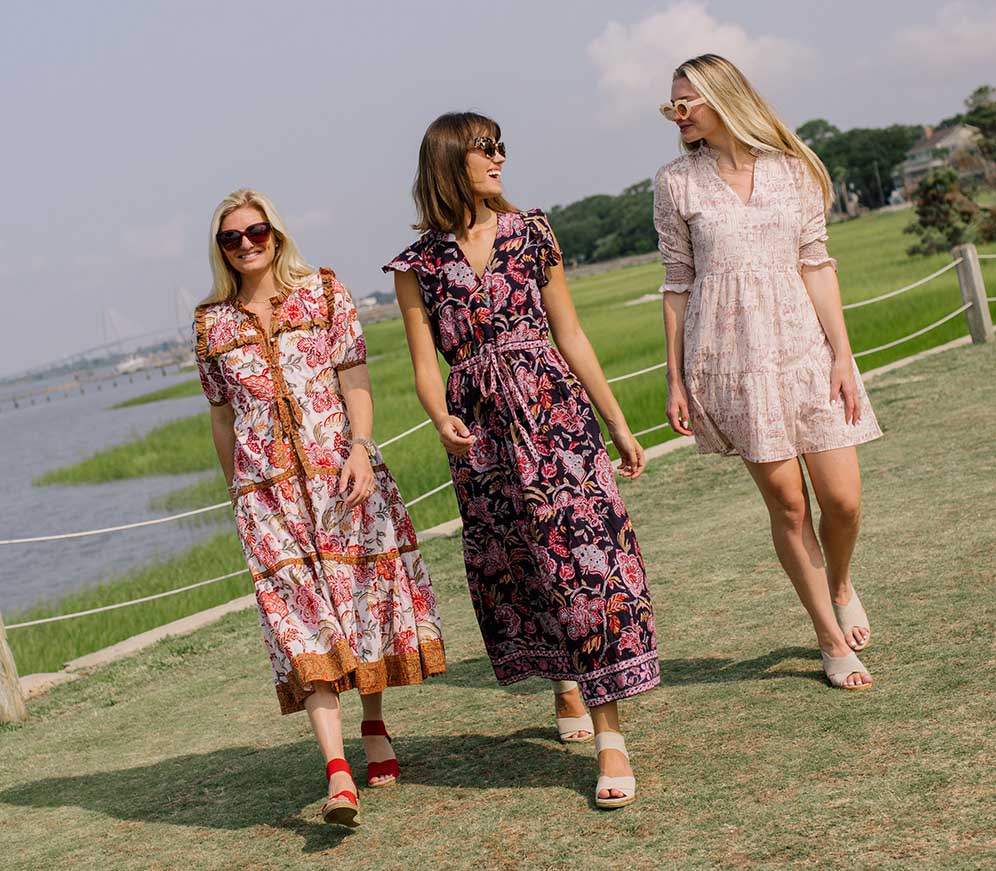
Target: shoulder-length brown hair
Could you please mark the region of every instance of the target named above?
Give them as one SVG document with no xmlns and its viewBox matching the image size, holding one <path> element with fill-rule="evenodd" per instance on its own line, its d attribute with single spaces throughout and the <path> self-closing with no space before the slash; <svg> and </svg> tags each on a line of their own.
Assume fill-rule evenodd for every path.
<svg viewBox="0 0 996 871">
<path fill-rule="evenodd" d="M 476 217 L 476 202 L 466 168 L 466 157 L 474 139 L 479 136 L 489 136 L 498 141 L 501 135 L 500 127 L 494 120 L 473 112 L 445 113 L 430 124 L 423 137 L 419 153 L 418 167 L 413 187 L 413 195 L 419 219 L 412 227 L 422 232 L 431 229 L 448 233 L 462 233 L 468 214 L 473 227 Z M 485 200 L 486 205 L 495 212 L 518 212 L 502 195 Z"/>
</svg>

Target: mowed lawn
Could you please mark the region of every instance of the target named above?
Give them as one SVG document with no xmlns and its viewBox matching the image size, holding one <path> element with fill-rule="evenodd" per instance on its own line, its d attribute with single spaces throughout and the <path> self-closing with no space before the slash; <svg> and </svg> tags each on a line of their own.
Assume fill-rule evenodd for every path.
<svg viewBox="0 0 996 871">
<path fill-rule="evenodd" d="M 29 704 L 30 722 L 0 732 L 0 799 L 5 869 L 364 869 L 460 869 L 574 871 L 593 869 L 979 869 L 996 865 L 995 671 L 996 412 L 991 389 L 996 347 L 950 350 L 873 381 L 871 396 L 887 436 L 862 448 L 866 511 L 853 576 L 873 621 L 873 644 L 863 657 L 877 680 L 873 692 L 849 694 L 827 688 L 810 626 L 774 559 L 762 505 L 739 461 L 679 451 L 653 463 L 639 482 L 622 484 L 650 570 L 665 681 L 661 689 L 624 704 L 624 722 L 641 793 L 637 805 L 607 814 L 593 809 L 594 763 L 592 745 L 563 749 L 554 738 L 549 684 L 531 680 L 503 690 L 493 682 L 466 594 L 458 538 L 428 542 L 424 549 L 442 602 L 450 672 L 421 687 L 389 691 L 386 708 L 403 774 L 401 784 L 388 790 L 361 789 L 363 825 L 353 833 L 324 826 L 317 817 L 323 791 L 322 766 L 304 715 L 279 717 L 254 613 L 246 612 L 103 669 Z M 357 696 L 344 695 L 350 763 L 363 772 Z"/>
</svg>

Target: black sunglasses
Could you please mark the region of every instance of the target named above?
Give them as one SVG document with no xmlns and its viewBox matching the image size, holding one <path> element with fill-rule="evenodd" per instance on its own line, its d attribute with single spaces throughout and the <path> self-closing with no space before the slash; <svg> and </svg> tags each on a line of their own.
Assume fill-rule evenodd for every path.
<svg viewBox="0 0 996 871">
<path fill-rule="evenodd" d="M 504 157 L 506 156 L 506 147 L 504 142 L 500 141 L 496 142 L 494 138 L 487 136 L 479 136 L 473 140 L 472 145 L 473 147 L 482 151 L 488 159 L 493 159 L 496 153 Z"/>
<path fill-rule="evenodd" d="M 265 244 L 269 239 L 272 229 L 269 222 L 259 222 L 249 226 L 243 231 L 233 229 L 220 231 L 216 235 L 216 240 L 222 249 L 229 251 L 233 251 L 241 247 L 243 236 L 249 239 L 252 244 L 257 245 Z"/>
</svg>

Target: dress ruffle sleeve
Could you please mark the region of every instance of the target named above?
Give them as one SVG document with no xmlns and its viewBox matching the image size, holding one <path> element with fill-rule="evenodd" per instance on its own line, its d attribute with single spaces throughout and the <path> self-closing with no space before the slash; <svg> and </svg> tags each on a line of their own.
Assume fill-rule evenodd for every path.
<svg viewBox="0 0 996 871">
<path fill-rule="evenodd" d="M 321 268 L 321 277 L 332 325 L 331 332 L 336 346 L 342 348 L 341 354 L 337 351 L 335 368 L 339 371 L 366 363 L 367 352 L 361 324 L 349 290 L 336 277 L 331 269 Z"/>
<path fill-rule="evenodd" d="M 829 256 L 826 244 L 828 238 L 825 208 L 822 190 L 816 179 L 801 160 L 793 160 L 792 165 L 799 191 L 801 214 L 801 228 L 799 246 L 799 266 L 819 266 L 829 263 L 837 270 L 837 260 Z"/>
<path fill-rule="evenodd" d="M 672 186 L 674 181 L 667 167 L 662 167 L 657 173 L 654 186 L 654 219 L 659 241 L 658 245 L 666 271 L 665 281 L 660 288 L 660 292 L 688 293 L 695 278 L 695 265 L 689 228 L 687 223 L 678 210 Z"/>
<path fill-rule="evenodd" d="M 434 276 L 436 271 L 431 259 L 425 256 L 425 247 L 428 241 L 428 236 L 424 236 L 406 248 L 381 268 L 384 273 L 413 271 L 420 276 Z"/>
<path fill-rule="evenodd" d="M 547 267 L 559 264 L 562 260 L 562 254 L 546 214 L 540 209 L 534 209 L 524 212 L 523 217 L 530 234 L 530 241 L 536 243 L 537 270 L 536 277 L 538 287 L 543 288 L 548 282 Z"/>
</svg>

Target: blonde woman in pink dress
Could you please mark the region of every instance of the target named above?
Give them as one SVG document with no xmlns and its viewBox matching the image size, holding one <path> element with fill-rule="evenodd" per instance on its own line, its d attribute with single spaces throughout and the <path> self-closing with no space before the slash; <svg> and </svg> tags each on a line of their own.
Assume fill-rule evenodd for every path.
<svg viewBox="0 0 996 871">
<path fill-rule="evenodd" d="M 832 686 L 848 690 L 871 689 L 872 678 L 856 654 L 870 643 L 870 624 L 851 582 L 850 565 L 860 520 L 860 472 L 855 446 L 882 435 L 852 356 L 844 321 L 834 260 L 827 255 L 825 214 L 831 198 L 829 176 L 819 159 L 782 121 L 734 65 L 717 55 L 704 55 L 683 63 L 674 73 L 671 98 L 660 111 L 679 126 L 683 155 L 660 169 L 655 180 L 655 221 L 666 271 L 663 293 L 668 370 L 668 420 L 676 432 L 695 436 L 699 451 L 741 456 L 768 507 L 775 550 L 815 628 L 827 676 Z M 805 462 L 821 514 L 817 537 L 800 461 Z"/>
<path fill-rule="evenodd" d="M 415 684 L 446 669 L 440 622 L 432 587 L 402 498 L 372 438 L 373 410 L 363 334 L 349 292 L 329 269 L 314 270 L 305 263 L 272 204 L 263 194 L 245 189 L 227 196 L 215 210 L 211 234 L 212 294 L 195 312 L 194 337 L 200 379 L 211 408 L 212 436 L 233 501 L 238 532 L 254 583 L 264 641 L 272 666 L 281 713 L 306 710 L 325 761 L 329 795 L 321 811 L 327 822 L 357 826 L 358 794 L 344 753 L 339 693 L 356 687 L 364 709 L 361 726 L 369 787 L 389 786 L 401 775 L 382 716 L 382 691 L 388 686 Z"/>
</svg>

